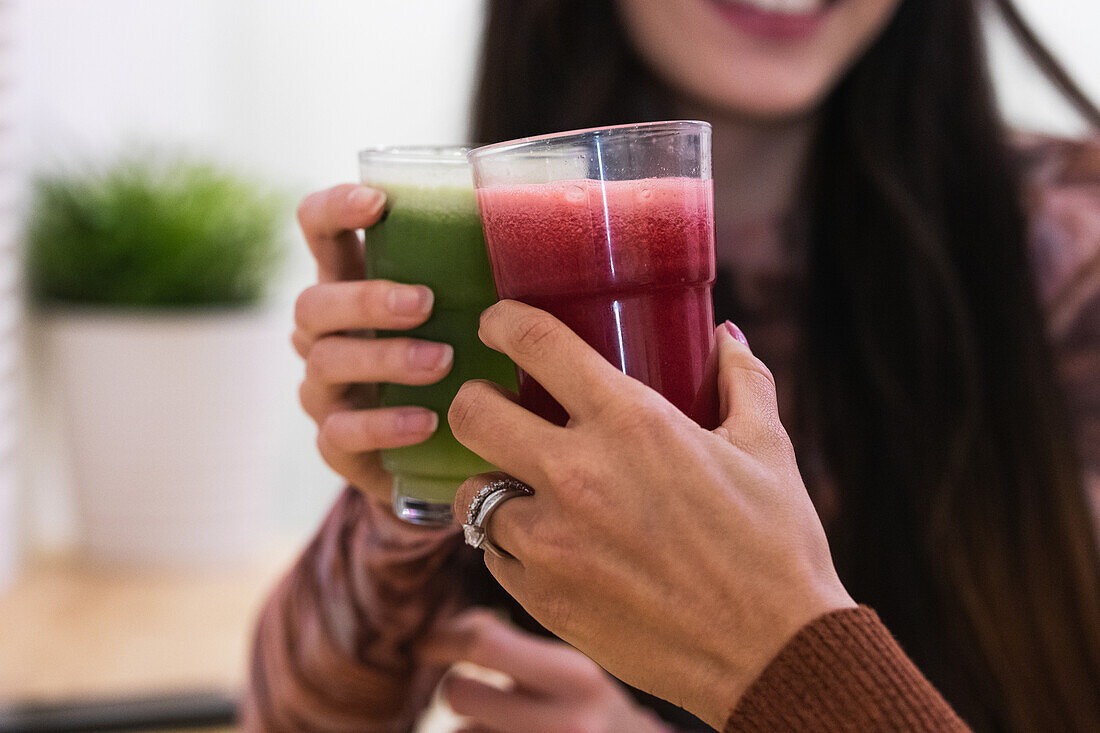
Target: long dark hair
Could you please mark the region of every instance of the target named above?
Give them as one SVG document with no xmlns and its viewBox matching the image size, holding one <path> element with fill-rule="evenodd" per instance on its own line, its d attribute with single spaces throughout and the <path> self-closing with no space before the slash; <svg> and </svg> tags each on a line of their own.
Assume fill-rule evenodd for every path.
<svg viewBox="0 0 1100 733">
<path fill-rule="evenodd" d="M 985 60 L 977 0 L 907 0 L 887 28 L 826 101 L 804 184 L 810 264 L 802 329 L 807 365 L 800 381 L 809 420 L 823 441 L 828 465 L 840 489 L 841 518 L 829 535 L 841 576 L 855 599 L 875 607 L 921 667 L 975 728 L 991 730 L 1100 730 L 1100 557 L 1028 258 L 1022 179 L 996 106 Z M 488 142 L 557 130 L 674 116 L 669 93 L 632 50 L 610 0 L 491 0 L 473 123 L 473 139 Z M 1100 127 L 1100 114 L 1031 32 L 1009 0 L 992 2 L 1036 64 L 1093 126 Z"/>
</svg>

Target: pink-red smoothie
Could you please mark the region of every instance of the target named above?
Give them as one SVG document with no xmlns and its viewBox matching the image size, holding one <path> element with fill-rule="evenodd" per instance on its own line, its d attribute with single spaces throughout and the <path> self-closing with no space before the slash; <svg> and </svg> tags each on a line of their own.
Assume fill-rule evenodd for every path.
<svg viewBox="0 0 1100 733">
<path fill-rule="evenodd" d="M 501 298 L 516 299 L 552 313 L 623 372 L 649 385 L 702 425 L 712 422 L 714 406 L 700 398 L 707 358 L 713 345 L 713 310 L 711 292 L 715 276 L 712 181 L 687 178 L 657 178 L 627 181 L 572 180 L 540 184 L 490 186 L 477 190 L 496 288 Z M 564 409 L 533 380 L 519 372 L 520 403 L 545 418 L 562 425 L 569 419 Z"/>
</svg>

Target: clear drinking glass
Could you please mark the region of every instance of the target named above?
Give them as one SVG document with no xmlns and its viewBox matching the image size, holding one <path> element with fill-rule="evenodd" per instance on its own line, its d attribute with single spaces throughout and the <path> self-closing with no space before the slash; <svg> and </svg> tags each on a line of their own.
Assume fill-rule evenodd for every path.
<svg viewBox="0 0 1100 733">
<path fill-rule="evenodd" d="M 694 121 L 672 121 L 598 128 L 527 138 L 477 148 L 469 153 L 494 278 L 500 297 L 519 300 L 554 314 L 620 370 L 654 388 L 700 424 L 711 428 L 716 419 L 713 391 L 704 385 L 707 359 L 713 346 L 713 309 L 711 293 L 715 277 L 715 258 L 710 124 Z M 520 403 L 557 425 L 567 422 L 567 412 L 522 370 L 518 375 Z"/>
<path fill-rule="evenodd" d="M 416 524 L 447 525 L 451 520 L 451 504 L 458 485 L 471 475 L 495 469 L 457 442 L 445 419 L 451 402 L 462 382 L 476 378 L 492 380 L 514 390 L 516 372 L 510 360 L 484 346 L 477 337 L 479 314 L 496 300 L 465 147 L 401 147 L 368 149 L 359 154 L 361 178 L 365 184 L 386 191 L 386 211 L 381 221 L 365 232 L 367 276 L 430 286 L 435 296 L 432 315 L 426 323 L 410 331 L 377 333 L 379 337 L 404 336 L 451 344 L 454 349 L 454 367 L 440 383 L 426 386 L 380 385 L 378 398 L 382 407 L 415 405 L 431 409 L 440 416 L 438 431 L 423 444 L 381 451 L 383 464 L 394 475 L 393 504 L 396 515 Z"/>
</svg>

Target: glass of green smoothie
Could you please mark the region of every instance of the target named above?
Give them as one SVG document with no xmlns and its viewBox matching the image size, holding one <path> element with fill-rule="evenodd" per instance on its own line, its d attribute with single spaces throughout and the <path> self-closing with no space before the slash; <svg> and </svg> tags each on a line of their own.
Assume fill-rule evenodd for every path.
<svg viewBox="0 0 1100 733">
<path fill-rule="evenodd" d="M 480 312 L 497 301 L 465 147 L 386 147 L 363 150 L 359 156 L 362 183 L 386 192 L 386 211 L 379 223 L 365 231 L 366 277 L 428 286 L 434 292 L 434 306 L 428 322 L 407 332 L 378 332 L 378 337 L 403 336 L 451 344 L 454 350 L 453 368 L 440 382 L 429 386 L 380 385 L 380 406 L 422 406 L 440 414 L 439 429 L 424 443 L 382 451 L 383 464 L 393 475 L 393 505 L 396 515 L 415 524 L 444 525 L 452 521 L 451 505 L 457 487 L 470 476 L 495 469 L 456 441 L 446 420 L 448 408 L 460 385 L 471 378 L 488 379 L 515 390 L 515 367 L 508 358 L 483 346 L 477 335 Z"/>
</svg>

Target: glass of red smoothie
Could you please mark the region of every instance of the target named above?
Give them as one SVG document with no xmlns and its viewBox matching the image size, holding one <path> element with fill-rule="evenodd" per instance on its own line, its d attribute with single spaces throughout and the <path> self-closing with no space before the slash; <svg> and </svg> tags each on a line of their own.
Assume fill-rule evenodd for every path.
<svg viewBox="0 0 1100 733">
<path fill-rule="evenodd" d="M 469 153 L 497 295 L 523 302 L 552 313 L 622 371 L 650 386 L 699 423 L 711 428 L 716 407 L 703 397 L 707 358 L 713 346 L 713 310 L 711 292 L 715 277 L 715 258 L 710 124 L 696 121 L 671 121 L 588 129 L 522 139 L 477 148 Z M 566 424 L 568 414 L 541 386 L 520 370 L 518 375 L 520 403 L 549 421 Z"/>
</svg>

